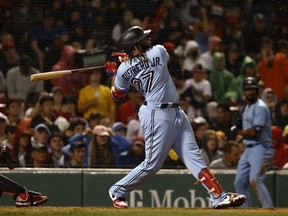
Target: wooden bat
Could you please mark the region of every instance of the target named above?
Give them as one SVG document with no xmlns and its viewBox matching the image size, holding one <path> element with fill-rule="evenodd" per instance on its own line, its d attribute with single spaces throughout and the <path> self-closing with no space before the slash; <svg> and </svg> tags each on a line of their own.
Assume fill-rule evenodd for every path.
<svg viewBox="0 0 288 216">
<path fill-rule="evenodd" d="M 97 66 L 84 68 L 68 70 L 53 71 L 41 73 L 31 75 L 30 77 L 30 81 L 33 82 L 39 81 L 52 79 L 60 77 L 66 75 L 70 75 L 74 73 L 88 72 L 92 70 L 104 68 L 107 66 L 103 65 L 101 66 Z"/>
</svg>

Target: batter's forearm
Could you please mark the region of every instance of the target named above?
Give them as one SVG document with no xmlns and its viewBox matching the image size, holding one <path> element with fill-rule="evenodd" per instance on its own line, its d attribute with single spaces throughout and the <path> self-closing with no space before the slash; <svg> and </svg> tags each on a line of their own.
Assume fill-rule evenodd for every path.
<svg viewBox="0 0 288 216">
<path fill-rule="evenodd" d="M 115 80 L 115 76 L 113 76 L 111 82 L 111 93 L 112 97 L 115 101 L 119 101 L 118 102 L 123 100 L 123 98 L 124 100 L 126 96 L 128 92 L 129 91 L 122 91 L 118 89 L 117 90 L 114 84 Z"/>
<path fill-rule="evenodd" d="M 112 76 L 111 79 L 111 91 L 114 87 L 115 81 L 116 76 Z"/>
</svg>

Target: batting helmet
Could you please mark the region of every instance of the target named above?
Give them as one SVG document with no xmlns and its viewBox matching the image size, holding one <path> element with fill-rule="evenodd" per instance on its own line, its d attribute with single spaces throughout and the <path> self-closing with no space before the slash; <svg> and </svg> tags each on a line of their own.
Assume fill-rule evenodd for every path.
<svg viewBox="0 0 288 216">
<path fill-rule="evenodd" d="M 258 88 L 258 83 L 256 79 L 253 77 L 247 77 L 243 82 L 242 89 L 258 89 L 259 87 Z"/>
<path fill-rule="evenodd" d="M 137 26 L 134 26 L 130 28 L 123 32 L 120 38 L 120 44 L 121 48 L 125 51 L 125 53 L 129 54 L 133 45 L 137 43 L 137 42 L 141 40 L 150 34 L 151 30 L 146 30 L 144 31 L 141 27 Z"/>
</svg>

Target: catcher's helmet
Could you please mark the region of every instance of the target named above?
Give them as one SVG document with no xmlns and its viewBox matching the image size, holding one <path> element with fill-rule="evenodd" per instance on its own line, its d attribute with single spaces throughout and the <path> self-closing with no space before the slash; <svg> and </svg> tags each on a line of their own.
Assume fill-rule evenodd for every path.
<svg viewBox="0 0 288 216">
<path fill-rule="evenodd" d="M 120 38 L 120 44 L 121 48 L 125 51 L 125 53 L 129 54 L 131 50 L 131 47 L 139 41 L 149 35 L 151 31 L 150 29 L 144 31 L 141 27 L 137 26 L 134 26 L 130 28 L 123 32 Z"/>
<path fill-rule="evenodd" d="M 243 82 L 242 89 L 258 89 L 259 87 L 258 88 L 258 83 L 256 79 L 253 77 L 247 77 Z"/>
</svg>

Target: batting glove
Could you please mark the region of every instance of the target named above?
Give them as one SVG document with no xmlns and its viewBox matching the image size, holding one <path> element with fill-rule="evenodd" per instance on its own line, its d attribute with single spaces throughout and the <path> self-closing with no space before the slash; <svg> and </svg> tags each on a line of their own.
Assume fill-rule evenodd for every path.
<svg viewBox="0 0 288 216">
<path fill-rule="evenodd" d="M 105 63 L 106 69 L 106 73 L 108 77 L 111 77 L 115 75 L 117 71 L 117 66 L 115 62 L 112 62 L 108 61 Z"/>
<path fill-rule="evenodd" d="M 118 61 L 121 63 L 128 57 L 126 53 L 124 52 L 112 52 L 111 57 L 118 57 Z"/>
</svg>

